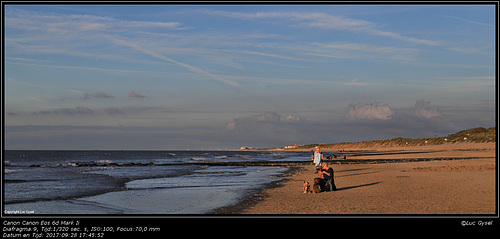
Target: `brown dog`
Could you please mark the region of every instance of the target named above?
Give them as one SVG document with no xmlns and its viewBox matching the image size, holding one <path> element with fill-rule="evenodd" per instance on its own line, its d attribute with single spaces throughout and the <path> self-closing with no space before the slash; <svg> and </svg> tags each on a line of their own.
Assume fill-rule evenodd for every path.
<svg viewBox="0 0 500 239">
<path fill-rule="evenodd" d="M 319 193 L 321 190 L 320 185 L 321 179 L 319 178 L 315 178 L 314 181 L 312 192 L 315 193 Z"/>
<path fill-rule="evenodd" d="M 306 181 L 304 181 L 303 188 L 304 193 L 309 193 L 310 191 L 310 184 Z"/>
</svg>

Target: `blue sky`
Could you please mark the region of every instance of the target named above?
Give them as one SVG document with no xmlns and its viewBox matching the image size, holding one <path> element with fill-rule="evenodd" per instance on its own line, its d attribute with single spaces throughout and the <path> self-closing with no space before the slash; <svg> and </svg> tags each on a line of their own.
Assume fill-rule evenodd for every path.
<svg viewBox="0 0 500 239">
<path fill-rule="evenodd" d="M 401 137 L 435 137 L 474 127 L 491 127 L 495 125 L 495 5 L 103 5 L 5 5 L 5 144 L 7 149 L 133 149 L 238 148 L 242 146 L 271 147 L 289 144 L 329 143 Z"/>
</svg>

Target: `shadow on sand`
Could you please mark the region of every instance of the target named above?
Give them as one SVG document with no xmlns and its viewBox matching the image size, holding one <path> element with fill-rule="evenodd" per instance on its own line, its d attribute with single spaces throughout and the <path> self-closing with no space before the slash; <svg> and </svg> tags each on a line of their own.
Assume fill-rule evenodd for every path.
<svg viewBox="0 0 500 239">
<path fill-rule="evenodd" d="M 366 168 L 357 168 L 353 169 L 341 170 L 335 171 L 336 173 L 339 172 L 346 172 L 355 171 L 359 171 L 368 169 L 372 169 L 372 167 L 368 167 Z"/>
<path fill-rule="evenodd" d="M 377 182 L 371 183 L 359 185 L 346 187 L 338 188 L 337 191 L 349 190 L 350 189 L 358 188 L 362 187 L 375 185 L 380 183 L 383 181 L 381 181 Z"/>
<path fill-rule="evenodd" d="M 375 172 L 367 172 L 363 173 L 349 174 L 345 175 L 335 176 L 335 178 L 347 177 L 351 176 L 364 175 L 369 174 L 378 173 L 378 171 L 373 171 Z"/>
</svg>

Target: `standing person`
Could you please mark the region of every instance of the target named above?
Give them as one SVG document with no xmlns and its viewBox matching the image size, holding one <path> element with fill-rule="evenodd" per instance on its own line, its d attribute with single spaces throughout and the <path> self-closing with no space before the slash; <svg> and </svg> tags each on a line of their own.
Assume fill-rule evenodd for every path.
<svg viewBox="0 0 500 239">
<path fill-rule="evenodd" d="M 332 168 L 327 166 L 329 165 L 326 163 L 322 163 L 321 166 L 322 166 L 321 173 L 323 177 L 325 180 L 325 186 L 326 190 L 324 191 L 337 191 L 337 189 L 334 182 L 334 172 Z"/>
<path fill-rule="evenodd" d="M 319 148 L 320 147 L 316 147 L 316 150 L 314 156 L 314 163 L 316 167 L 316 173 L 318 173 L 320 169 L 320 165 L 322 161 L 323 157 L 323 156 Z"/>
</svg>

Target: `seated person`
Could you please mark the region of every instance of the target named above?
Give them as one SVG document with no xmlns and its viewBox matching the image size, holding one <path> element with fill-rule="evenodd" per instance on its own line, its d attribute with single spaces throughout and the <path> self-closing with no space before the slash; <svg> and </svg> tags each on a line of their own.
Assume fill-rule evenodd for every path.
<svg viewBox="0 0 500 239">
<path fill-rule="evenodd" d="M 325 181 L 325 187 L 324 191 L 337 191 L 337 189 L 334 182 L 334 172 L 332 168 L 328 166 L 328 164 L 324 162 L 321 164 L 322 170 L 321 168 L 321 173 Z"/>
</svg>

